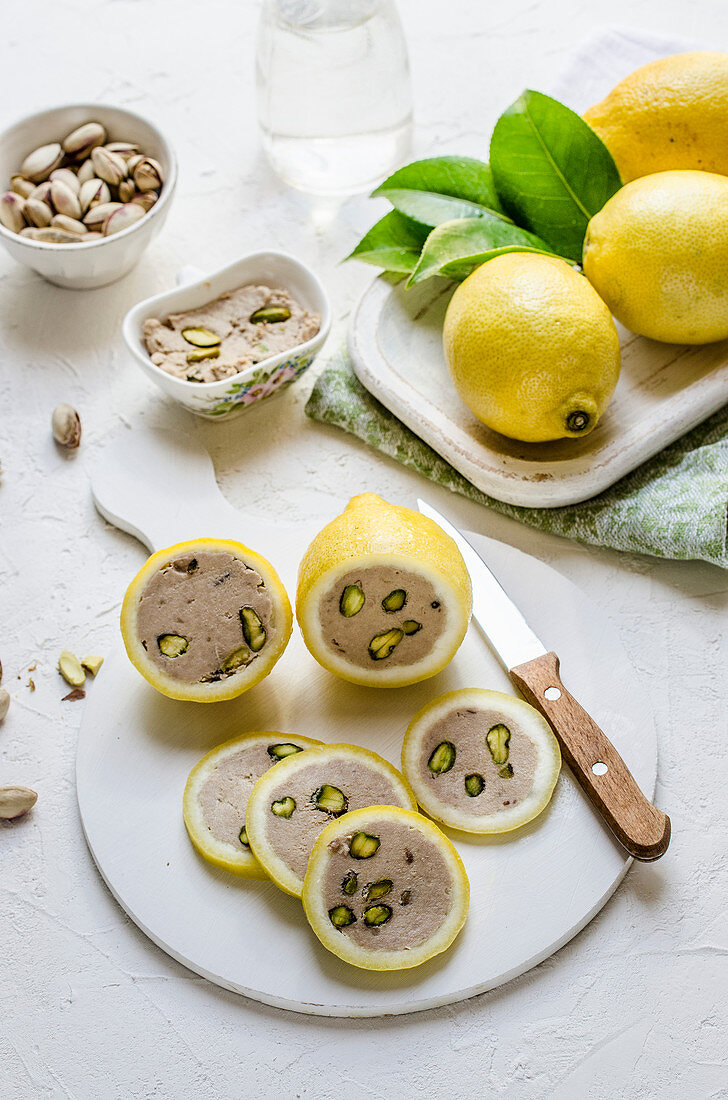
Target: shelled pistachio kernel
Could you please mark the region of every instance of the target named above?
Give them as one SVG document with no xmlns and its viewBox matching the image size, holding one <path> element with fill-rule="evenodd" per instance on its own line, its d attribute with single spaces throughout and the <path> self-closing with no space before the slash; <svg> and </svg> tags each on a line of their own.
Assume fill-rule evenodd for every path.
<svg viewBox="0 0 728 1100">
<path fill-rule="evenodd" d="M 382 660 L 388 658 L 405 635 L 400 628 L 393 628 L 393 629 L 374 637 L 369 643 L 368 650 L 370 657 L 374 660 Z"/>
<path fill-rule="evenodd" d="M 370 926 L 380 926 L 386 923 L 392 917 L 392 911 L 390 907 L 386 905 L 375 905 L 369 907 L 365 910 L 363 915 L 365 923 Z"/>
<path fill-rule="evenodd" d="M 312 804 L 318 809 L 329 814 L 334 817 L 341 816 L 348 808 L 348 799 L 340 789 L 332 785 L 325 783 L 312 794 Z"/>
<path fill-rule="evenodd" d="M 514 774 L 512 765 L 510 762 L 505 765 L 498 770 L 498 775 L 503 778 L 511 778 Z"/>
<path fill-rule="evenodd" d="M 291 743 L 280 743 L 268 746 L 267 753 L 275 763 L 276 762 L 303 751 L 300 747 Z"/>
<path fill-rule="evenodd" d="M 359 613 L 364 605 L 365 601 L 364 593 L 358 585 L 352 584 L 345 586 L 339 602 L 339 609 L 341 614 L 345 617 L 349 618 L 354 616 Z"/>
<path fill-rule="evenodd" d="M 393 890 L 393 884 L 392 880 L 386 879 L 382 879 L 375 882 L 368 884 L 364 892 L 365 899 L 368 901 L 373 901 L 385 896 Z"/>
<path fill-rule="evenodd" d="M 250 651 L 246 645 L 241 645 L 230 652 L 221 663 L 221 671 L 224 673 L 232 673 L 249 662 L 250 658 Z"/>
<path fill-rule="evenodd" d="M 60 655 L 58 662 L 58 670 L 69 685 L 74 688 L 81 687 L 85 681 L 86 675 L 79 659 L 71 652 L 67 650 L 63 650 Z"/>
<path fill-rule="evenodd" d="M 448 741 L 444 741 L 435 748 L 429 758 L 428 763 L 429 770 L 434 774 L 443 774 L 449 771 L 453 767 L 456 757 L 456 750 L 454 745 Z"/>
<path fill-rule="evenodd" d="M 238 838 L 240 842 L 244 847 L 248 848 L 250 847 L 247 835 L 246 825 L 244 824 L 240 831 Z"/>
<path fill-rule="evenodd" d="M 349 852 L 352 857 L 358 859 L 367 859 L 375 855 L 379 848 L 381 843 L 378 837 L 359 831 L 352 835 L 349 844 Z"/>
<path fill-rule="evenodd" d="M 189 646 L 189 641 L 185 637 L 173 634 L 162 634 L 157 639 L 157 644 L 160 651 L 163 655 L 169 658 L 176 658 L 186 652 Z"/>
<path fill-rule="evenodd" d="M 356 918 L 353 912 L 348 906 L 342 905 L 338 905 L 329 910 L 329 917 L 333 926 L 340 929 L 347 926 L 355 922 Z"/>
<path fill-rule="evenodd" d="M 464 782 L 465 790 L 468 796 L 473 797 L 478 797 L 483 791 L 485 784 L 482 776 L 476 773 L 471 773 L 465 777 Z"/>
<path fill-rule="evenodd" d="M 486 740 L 493 762 L 496 766 L 503 765 L 507 763 L 509 755 L 510 731 L 503 723 L 492 726 L 486 734 Z"/>
<path fill-rule="evenodd" d="M 220 347 L 213 347 L 206 349 L 202 349 L 192 352 L 187 353 L 186 358 L 186 362 L 189 364 L 193 364 L 201 362 L 208 359 L 218 358 L 220 355 Z"/>
<path fill-rule="evenodd" d="M 289 819 L 296 807 L 296 803 L 294 797 L 287 796 L 281 799 L 273 801 L 271 805 L 271 810 L 274 815 Z"/>
<path fill-rule="evenodd" d="M 104 661 L 104 657 L 92 655 L 82 658 L 81 661 L 82 666 L 95 677 L 98 673 Z"/>
<path fill-rule="evenodd" d="M 402 628 L 406 636 L 410 636 L 422 629 L 422 624 L 414 620 L 407 620 L 402 623 Z"/>
<path fill-rule="evenodd" d="M 349 870 L 342 881 L 341 886 L 342 892 L 348 896 L 353 896 L 357 890 L 358 882 L 358 876 L 356 872 L 352 870 Z"/>
<path fill-rule="evenodd" d="M 398 611 L 403 607 L 406 601 L 406 592 L 402 589 L 395 589 L 386 596 L 382 601 L 382 606 L 385 611 L 390 613 Z"/>
<path fill-rule="evenodd" d="M 252 324 L 266 323 L 278 323 L 286 321 L 291 318 L 291 312 L 286 306 L 270 306 L 260 308 L 252 313 L 249 319 Z"/>
<path fill-rule="evenodd" d="M 182 330 L 181 334 L 184 339 L 193 346 L 203 348 L 214 347 L 220 345 L 221 339 L 216 333 L 202 327 L 189 327 Z"/>
<path fill-rule="evenodd" d="M 266 641 L 267 634 L 260 618 L 255 610 L 251 607 L 246 606 L 241 609 L 239 613 L 241 620 L 243 633 L 246 642 L 252 651 L 256 653 L 262 649 Z"/>
</svg>

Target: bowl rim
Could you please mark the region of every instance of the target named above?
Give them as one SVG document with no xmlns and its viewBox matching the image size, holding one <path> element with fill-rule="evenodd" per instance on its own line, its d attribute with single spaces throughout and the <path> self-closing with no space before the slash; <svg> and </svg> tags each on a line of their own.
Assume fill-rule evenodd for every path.
<svg viewBox="0 0 728 1100">
<path fill-rule="evenodd" d="M 129 109 L 111 104 L 71 103 L 44 108 L 22 117 L 4 128 L 0 133 L 0 146 L 8 133 L 53 113 L 76 110 L 82 110 L 90 112 L 111 111 L 134 119 L 149 127 L 155 134 L 169 162 L 169 167 L 158 201 L 134 224 L 108 237 L 103 237 L 99 240 L 65 243 L 36 241 L 13 232 L 0 223 L 0 238 L 27 247 L 31 250 L 67 253 L 72 249 L 74 255 L 82 246 L 84 250 L 102 247 L 116 240 L 122 239 L 136 232 L 143 224 L 147 224 L 167 206 L 175 190 L 178 176 L 178 162 L 174 149 L 158 126 L 149 118 Z M 91 116 L 88 121 L 95 121 Z"/>
<path fill-rule="evenodd" d="M 137 303 L 126 314 L 122 323 L 122 332 L 126 345 L 145 370 L 166 389 L 170 386 L 176 386 L 186 393 L 210 394 L 215 386 L 223 393 L 231 384 L 258 370 L 261 366 L 284 362 L 291 356 L 318 349 L 329 335 L 332 319 L 331 304 L 321 281 L 309 266 L 289 253 L 273 249 L 263 249 L 243 255 L 234 261 L 183 284 L 158 293 Z M 262 261 L 271 257 L 295 267 L 309 279 L 320 297 L 322 307 L 319 311 L 321 316 L 319 331 L 307 340 L 275 355 L 269 356 L 232 375 L 210 382 L 194 382 L 171 375 L 152 361 L 148 353 L 137 346 L 137 341 L 142 342 L 141 327 L 141 314 L 147 313 L 148 309 L 166 300 L 173 300 L 176 295 L 202 287 L 213 280 L 232 272 L 245 262 Z M 222 290 L 207 301 L 213 301 L 226 291 Z"/>
</svg>

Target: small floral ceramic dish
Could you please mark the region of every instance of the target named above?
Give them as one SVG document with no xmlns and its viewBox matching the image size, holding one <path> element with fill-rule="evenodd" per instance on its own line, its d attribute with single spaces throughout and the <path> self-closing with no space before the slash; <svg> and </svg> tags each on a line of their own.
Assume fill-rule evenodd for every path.
<svg viewBox="0 0 728 1100">
<path fill-rule="evenodd" d="M 196 414 L 207 418 L 222 419 L 236 414 L 255 403 L 279 392 L 300 377 L 313 360 L 327 337 L 331 322 L 331 311 L 327 297 L 319 281 L 305 265 L 285 253 L 271 251 L 252 254 L 211 274 L 188 281 L 186 271 L 179 275 L 184 285 L 142 301 L 125 316 L 123 334 L 128 347 L 146 375 L 167 394 Z M 152 361 L 145 345 L 143 334 L 144 322 L 151 318 L 164 318 L 170 314 L 198 309 L 222 295 L 247 284 L 259 284 L 287 290 L 306 309 L 320 316 L 320 327 L 316 335 L 297 346 L 263 360 L 236 374 L 213 382 L 188 381 L 168 373 Z"/>
</svg>

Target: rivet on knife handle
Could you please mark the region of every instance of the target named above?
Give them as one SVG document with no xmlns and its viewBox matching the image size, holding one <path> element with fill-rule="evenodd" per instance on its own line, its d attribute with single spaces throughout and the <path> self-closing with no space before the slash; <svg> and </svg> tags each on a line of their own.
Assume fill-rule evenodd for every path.
<svg viewBox="0 0 728 1100">
<path fill-rule="evenodd" d="M 559 658 L 552 652 L 511 669 L 510 677 L 530 704 L 541 712 L 552 727 L 560 743 L 565 760 L 617 839 L 634 858 L 647 862 L 659 859 L 668 848 L 671 830 L 670 819 L 647 800 L 623 760 L 601 729 L 565 688 L 559 676 Z"/>
</svg>

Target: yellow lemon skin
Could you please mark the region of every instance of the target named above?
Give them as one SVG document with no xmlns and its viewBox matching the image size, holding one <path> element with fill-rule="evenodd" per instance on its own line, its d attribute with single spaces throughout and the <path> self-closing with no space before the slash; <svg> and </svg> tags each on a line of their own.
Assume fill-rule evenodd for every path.
<svg viewBox="0 0 728 1100">
<path fill-rule="evenodd" d="M 296 614 L 306 646 L 318 662 L 329 671 L 353 683 L 381 687 L 401 687 L 433 676 L 449 663 L 465 636 L 472 611 L 472 590 L 469 574 L 456 544 L 435 522 L 411 509 L 391 504 L 375 494 L 363 493 L 352 498 L 344 511 L 321 530 L 307 549 L 299 568 L 296 601 Z M 353 665 L 338 663 L 323 641 L 319 624 L 319 606 L 323 593 L 338 575 L 359 566 L 380 565 L 411 568 L 429 578 L 437 589 L 444 589 L 448 594 L 451 614 L 449 627 L 442 646 L 412 668 L 357 670 Z"/>
<path fill-rule="evenodd" d="M 499 256 L 477 268 L 455 291 L 444 319 L 443 342 L 446 361 L 460 398 L 484 425 L 510 438 L 526 442 L 541 442 L 586 435 L 593 430 L 609 401 L 617 383 L 621 361 L 618 333 L 610 313 L 587 280 L 562 259 L 522 252 Z"/>
<path fill-rule="evenodd" d="M 585 238 L 583 264 L 587 278 L 618 320 L 634 333 L 668 343 L 705 344 L 728 337 L 728 177 L 697 171 L 674 171 L 645 176 L 626 185 L 590 221 Z"/>
<path fill-rule="evenodd" d="M 637 69 L 613 89 L 606 98 L 585 112 L 584 118 L 608 147 L 625 182 L 653 173 L 682 169 L 728 174 L 728 52 L 695 51 L 662 58 Z"/>
</svg>

